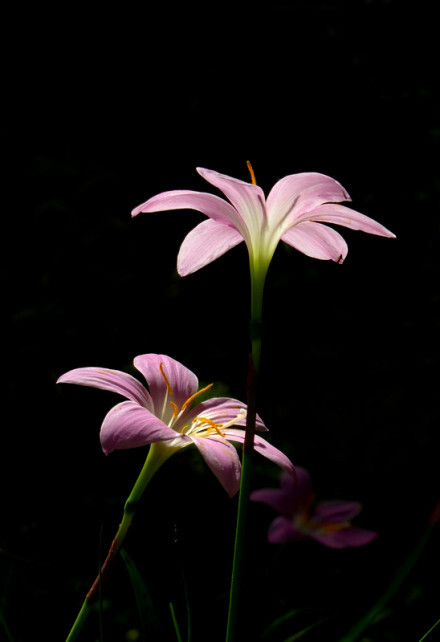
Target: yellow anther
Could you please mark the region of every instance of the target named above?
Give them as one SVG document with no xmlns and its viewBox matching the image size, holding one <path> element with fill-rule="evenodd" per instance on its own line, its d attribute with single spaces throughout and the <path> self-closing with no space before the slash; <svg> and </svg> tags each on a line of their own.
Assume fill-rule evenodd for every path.
<svg viewBox="0 0 440 642">
<path fill-rule="evenodd" d="M 175 404 L 175 403 L 171 401 L 169 402 L 173 409 L 173 418 L 176 418 L 178 416 L 178 412 L 179 412 L 177 404 Z"/>
<path fill-rule="evenodd" d="M 200 421 L 207 424 L 219 434 L 220 436 L 225 437 L 225 435 L 218 429 L 222 427 L 222 424 L 218 424 L 216 423 L 212 420 L 208 418 L 201 416 L 200 416 L 193 419 L 193 423 L 197 421 Z"/>
<path fill-rule="evenodd" d="M 189 424 L 184 425 L 181 429 L 180 432 L 181 433 L 183 433 L 186 428 L 188 428 Z"/>
<path fill-rule="evenodd" d="M 207 386 L 206 387 L 201 389 L 188 398 L 183 404 L 181 408 L 181 412 L 199 395 L 208 390 L 213 386 L 213 382 Z"/>
<path fill-rule="evenodd" d="M 164 371 L 163 366 L 163 362 L 160 362 L 159 367 L 161 373 L 165 381 L 168 392 L 170 395 L 174 395 L 174 393 L 169 381 Z"/>
<path fill-rule="evenodd" d="M 246 161 L 247 166 L 251 177 L 251 181 L 253 185 L 257 185 L 257 184 L 254 172 L 251 164 L 250 161 Z"/>
</svg>

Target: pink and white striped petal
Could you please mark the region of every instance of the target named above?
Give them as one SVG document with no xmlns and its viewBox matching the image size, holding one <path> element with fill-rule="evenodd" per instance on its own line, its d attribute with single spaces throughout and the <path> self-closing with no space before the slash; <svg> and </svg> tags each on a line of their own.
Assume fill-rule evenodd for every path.
<svg viewBox="0 0 440 642">
<path fill-rule="evenodd" d="M 312 172 L 306 172 L 286 176 L 279 180 L 272 188 L 267 198 L 267 214 L 270 225 L 275 226 L 285 221 L 287 227 L 309 211 L 326 202 L 338 202 L 351 200 L 349 195 L 339 182 L 332 178 L 323 174 Z"/>
<path fill-rule="evenodd" d="M 58 378 L 57 383 L 67 383 L 96 388 L 118 393 L 131 400 L 150 410 L 153 410 L 153 404 L 150 394 L 142 384 L 134 377 L 124 372 L 105 368 L 93 367 L 85 367 L 71 370 L 65 373 Z"/>
<path fill-rule="evenodd" d="M 215 195 L 208 193 L 189 190 L 174 190 L 172 191 L 166 191 L 152 197 L 134 209 L 131 214 L 133 218 L 141 212 L 149 213 L 172 210 L 183 209 L 192 209 L 201 212 L 212 219 L 226 224 L 235 225 L 240 218 L 233 206 L 223 199 Z"/>
<path fill-rule="evenodd" d="M 154 412 L 165 420 L 168 420 L 168 416 L 172 417 L 173 413 L 170 405 L 165 403 L 166 397 L 180 408 L 184 402 L 196 392 L 198 388 L 198 380 L 195 374 L 179 362 L 166 355 L 158 354 L 146 354 L 135 357 L 134 362 L 135 367 L 141 372 L 147 381 L 154 406 Z M 172 393 L 168 390 L 167 381 L 171 389 Z"/>
<path fill-rule="evenodd" d="M 261 229 L 266 217 L 265 198 L 263 190 L 258 186 L 208 169 L 197 167 L 197 171 L 204 179 L 222 191 L 235 208 L 236 214 L 236 221 L 235 226 L 243 236 L 249 248 L 260 238 Z"/>
<path fill-rule="evenodd" d="M 342 263 L 346 256 L 348 251 L 347 245 L 344 239 L 338 232 L 327 226 L 310 221 L 304 221 L 292 227 L 282 235 L 282 240 L 286 243 L 310 257 L 323 260 L 332 260 L 338 263 Z"/>
<path fill-rule="evenodd" d="M 395 238 L 395 234 L 373 219 L 350 208 L 336 204 L 331 203 L 327 203 L 307 213 L 301 220 L 308 221 L 314 221 L 320 223 L 332 223 L 355 230 L 359 230 L 371 234 L 391 238 Z"/>
<path fill-rule="evenodd" d="M 166 424 L 153 414 L 133 401 L 125 401 L 113 407 L 107 414 L 102 423 L 100 437 L 102 448 L 106 455 L 117 449 L 126 449 L 144 446 L 154 442 L 178 439 L 186 439 L 170 428 Z"/>
<path fill-rule="evenodd" d="M 212 219 L 208 219 L 198 225 L 186 236 L 181 245 L 177 260 L 177 270 L 180 276 L 185 276 L 198 270 L 218 258 L 243 241 L 243 237 L 235 228 Z"/>
<path fill-rule="evenodd" d="M 254 449 L 259 453 L 268 459 L 273 462 L 293 476 L 295 476 L 295 469 L 289 458 L 283 453 L 268 442 L 258 435 L 254 435 Z M 246 431 L 232 428 L 227 428 L 222 431 L 228 441 L 235 441 L 240 443 L 244 443 L 245 436 L 245 432 Z"/>
<path fill-rule="evenodd" d="M 229 497 L 234 496 L 239 489 L 240 484 L 241 466 L 239 458 L 235 448 L 220 436 L 215 435 L 204 438 L 190 437 L 198 449 L 210 469 L 227 492 Z"/>
</svg>

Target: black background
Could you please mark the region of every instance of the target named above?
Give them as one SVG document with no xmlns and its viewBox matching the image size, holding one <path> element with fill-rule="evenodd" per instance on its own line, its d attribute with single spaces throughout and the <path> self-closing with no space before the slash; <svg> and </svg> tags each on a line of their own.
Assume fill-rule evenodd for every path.
<svg viewBox="0 0 440 642">
<path fill-rule="evenodd" d="M 186 233 L 204 217 L 189 211 L 130 217 L 131 208 L 166 188 L 215 191 L 194 170 L 200 165 L 249 181 L 246 164 L 248 158 L 265 193 L 282 175 L 317 170 L 338 179 L 351 194 L 354 208 L 380 221 L 398 235 L 395 241 L 342 229 L 350 250 L 344 265 L 312 260 L 284 246 L 277 249 L 267 281 L 262 376 L 258 409 L 271 430 L 271 441 L 312 472 L 318 498 L 360 500 L 365 508 L 355 523 L 379 531 L 378 541 L 361 550 L 329 551 L 310 541 L 279 551 L 264 541 L 272 513 L 261 506 L 253 507 L 244 621 L 247 639 L 256 639 L 266 626 L 293 607 L 306 609 L 270 639 L 283 640 L 311 622 L 329 615 L 330 619 L 305 639 L 338 639 L 381 595 L 426 528 L 428 517 L 439 496 L 438 462 L 439 204 L 438 158 L 440 135 L 437 43 L 434 16 L 420 4 L 409 9 L 396 0 L 299 2 L 243 7 L 166 7 L 156 10 L 63 7 L 63 13 L 41 10 L 5 16 L 2 58 L 3 92 L 1 122 L 2 191 L 3 409 L 1 463 L 0 606 L 11 640 L 64 639 L 98 566 L 100 534 L 104 551 L 113 537 L 124 503 L 146 456 L 142 449 L 103 455 L 99 444 L 99 422 L 118 397 L 97 390 L 55 385 L 56 377 L 74 367 L 96 365 L 133 372 L 132 357 L 149 351 L 169 354 L 196 372 L 202 384 L 216 381 L 215 393 L 244 398 L 247 362 L 248 272 L 246 250 L 242 245 L 196 274 L 181 279 L 174 270 L 178 248 Z M 172 599 L 184 627 L 185 613 L 180 574 L 183 566 L 193 607 L 193 640 L 222 640 L 236 507 L 196 455 L 186 451 L 167 462 L 148 490 L 126 544 L 155 598 L 162 639 L 173 639 L 167 602 Z M 432 539 L 415 569 L 365 640 L 418 639 L 438 617 L 438 547 Z M 104 640 L 134 640 L 140 626 L 126 570 L 119 563 L 105 593 Z M 277 485 L 278 470 L 258 459 L 254 487 Z M 83 639 L 98 640 L 97 617 L 92 617 Z"/>
</svg>

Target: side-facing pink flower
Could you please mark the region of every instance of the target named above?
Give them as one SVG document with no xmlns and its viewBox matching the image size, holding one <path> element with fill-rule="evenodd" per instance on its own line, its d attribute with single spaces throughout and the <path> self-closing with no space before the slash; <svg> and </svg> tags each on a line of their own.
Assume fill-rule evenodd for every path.
<svg viewBox="0 0 440 642">
<path fill-rule="evenodd" d="M 132 217 L 140 213 L 179 209 L 194 209 L 210 217 L 198 225 L 185 237 L 179 252 L 176 268 L 181 276 L 192 273 L 213 261 L 244 240 L 249 251 L 251 271 L 264 276 L 280 239 L 306 255 L 319 259 L 330 259 L 342 264 L 348 249 L 343 237 L 326 223 L 334 224 L 385 237 L 396 237 L 393 233 L 374 220 L 339 203 L 352 200 L 339 182 L 323 174 L 311 172 L 288 175 L 277 182 L 266 198 L 262 189 L 257 185 L 251 168 L 252 184 L 205 168 L 197 168 L 198 173 L 208 182 L 222 191 L 230 202 L 210 193 L 187 190 L 167 191 L 154 196 L 133 210 Z"/>
<path fill-rule="evenodd" d="M 334 548 L 358 547 L 369 543 L 377 537 L 376 532 L 352 526 L 350 520 L 361 511 L 361 506 L 358 502 L 338 501 L 329 501 L 313 506 L 314 498 L 314 492 L 309 473 L 303 467 L 295 467 L 295 477 L 286 474 L 282 475 L 279 489 L 263 489 L 255 491 L 249 496 L 251 500 L 266 504 L 281 514 L 273 520 L 269 528 L 268 539 L 270 543 L 284 543 L 293 542 L 308 538 L 316 540 L 328 547 Z"/>
<path fill-rule="evenodd" d="M 240 401 L 230 398 L 212 398 L 194 405 L 193 401 L 214 384 L 198 390 L 198 379 L 194 373 L 177 361 L 165 355 L 145 354 L 134 358 L 134 366 L 144 375 L 149 387 L 149 391 L 136 378 L 125 372 L 95 367 L 78 368 L 65 373 L 58 379 L 57 383 L 70 383 L 98 388 L 118 393 L 128 399 L 114 406 L 105 417 L 101 427 L 100 439 L 104 453 L 108 454 L 116 449 L 127 449 L 161 442 L 164 460 L 180 449 L 193 444 L 197 447 L 208 466 L 226 490 L 229 496 L 233 496 L 239 489 L 241 466 L 237 451 L 229 442 L 244 442 L 245 431 L 237 427 L 245 426 L 247 406 Z M 284 454 L 259 436 L 255 436 L 255 450 L 277 464 L 292 476 L 294 466 Z M 261 418 L 257 417 L 256 428 L 261 431 L 268 431 Z"/>
</svg>

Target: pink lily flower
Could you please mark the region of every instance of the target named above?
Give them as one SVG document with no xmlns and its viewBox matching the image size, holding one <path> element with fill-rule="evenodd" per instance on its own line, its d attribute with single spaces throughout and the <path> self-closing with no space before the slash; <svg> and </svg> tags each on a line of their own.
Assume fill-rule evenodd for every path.
<svg viewBox="0 0 440 642">
<path fill-rule="evenodd" d="M 185 238 L 178 254 L 177 269 L 181 277 L 190 274 L 213 261 L 244 240 L 249 251 L 251 271 L 264 276 L 280 239 L 311 258 L 329 259 L 341 264 L 348 253 L 347 244 L 340 234 L 325 223 L 330 223 L 381 236 L 393 238 L 394 234 L 376 221 L 339 203 L 352 200 L 339 182 L 323 174 L 311 172 L 288 175 L 277 182 L 266 198 L 262 190 L 256 183 L 252 168 L 248 162 L 252 184 L 205 168 L 197 168 L 198 173 L 208 182 L 222 191 L 230 202 L 210 193 L 187 190 L 167 191 L 154 196 L 133 210 L 132 217 L 140 213 L 179 209 L 193 209 L 201 212 L 210 218 L 196 226 Z"/>
<path fill-rule="evenodd" d="M 231 497 L 239 490 L 241 466 L 236 449 L 229 442 L 244 442 L 245 431 L 237 427 L 245 426 L 247 407 L 240 401 L 230 398 L 212 398 L 192 406 L 193 401 L 201 394 L 211 388 L 213 383 L 198 391 L 198 379 L 194 373 L 177 361 L 165 355 L 145 354 L 134 358 L 134 366 L 144 375 L 149 387 L 149 391 L 136 378 L 125 372 L 95 367 L 78 368 L 65 373 L 58 379 L 57 383 L 70 383 L 98 388 L 118 393 L 128 399 L 114 406 L 105 417 L 101 427 L 100 438 L 104 453 L 108 454 L 114 450 L 161 444 L 160 455 L 161 463 L 180 449 L 195 444 L 208 466 Z M 255 450 L 293 475 L 293 465 L 284 454 L 259 436 L 255 436 Z M 256 428 L 261 431 L 267 431 L 266 425 L 257 415 Z"/>
<path fill-rule="evenodd" d="M 282 473 L 280 489 L 263 489 L 252 492 L 250 496 L 251 500 L 266 504 L 281 514 L 273 520 L 269 528 L 268 541 L 272 543 L 283 543 L 294 542 L 308 538 L 318 541 L 328 547 L 334 548 L 358 547 L 369 543 L 377 537 L 376 532 L 352 526 L 350 520 L 361 511 L 361 506 L 358 502 L 340 501 L 327 501 L 313 507 L 314 493 L 309 473 L 303 467 L 295 467 L 295 477 Z"/>
</svg>

